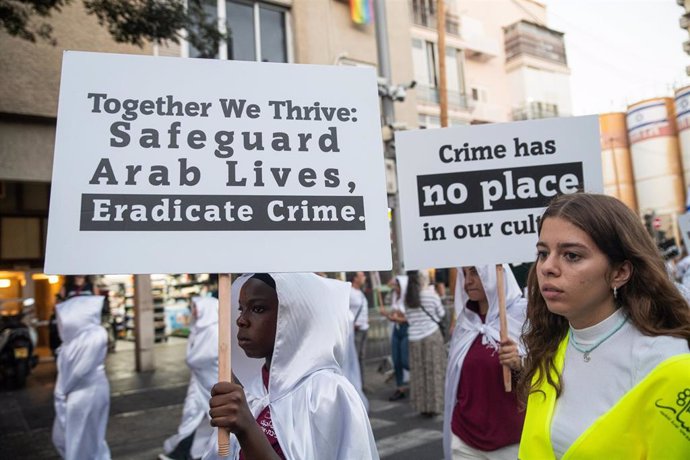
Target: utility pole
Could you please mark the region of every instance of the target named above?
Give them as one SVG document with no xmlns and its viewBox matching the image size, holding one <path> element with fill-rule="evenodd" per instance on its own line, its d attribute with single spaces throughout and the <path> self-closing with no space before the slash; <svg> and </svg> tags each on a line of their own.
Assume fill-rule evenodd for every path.
<svg viewBox="0 0 690 460">
<path fill-rule="evenodd" d="M 392 81 L 392 73 L 391 69 L 388 42 L 387 21 L 385 5 L 385 0 L 374 0 L 374 7 L 375 29 L 376 36 L 377 52 L 378 69 L 380 77 L 385 80 L 385 84 L 390 88 Z M 395 119 L 393 100 L 389 97 L 382 97 L 383 124 L 390 126 L 394 123 Z"/>
<path fill-rule="evenodd" d="M 438 34 L 437 46 L 439 69 L 439 81 L 438 90 L 440 110 L 440 120 L 442 128 L 448 126 L 448 105 L 447 88 L 446 67 L 445 60 L 446 56 L 445 52 L 446 48 L 445 43 L 445 24 L 446 20 L 445 9 L 445 0 L 437 0 L 437 36 Z"/>
<path fill-rule="evenodd" d="M 437 48 L 439 71 L 438 86 L 438 90 L 440 113 L 440 123 L 442 128 L 448 127 L 448 99 L 446 69 L 446 48 L 445 44 L 446 34 L 446 25 L 445 0 L 437 0 L 437 5 L 436 9 L 437 17 Z M 457 273 L 457 269 L 453 267 L 448 269 L 449 286 L 451 292 L 455 292 L 455 285 Z"/>
<path fill-rule="evenodd" d="M 385 89 L 379 83 L 379 93 L 382 99 L 383 125 L 389 127 L 391 131 L 391 138 L 385 141 L 384 150 L 386 158 L 395 158 L 394 138 L 392 133 L 395 120 L 394 105 L 392 94 L 392 76 L 388 43 L 387 22 L 385 4 L 385 0 L 374 0 L 374 10 L 377 56 L 379 75 L 384 81 Z M 394 274 L 404 274 L 403 254 L 401 241 L 400 207 L 398 194 L 388 195 L 388 205 L 392 210 L 392 242 L 393 270 Z"/>
</svg>

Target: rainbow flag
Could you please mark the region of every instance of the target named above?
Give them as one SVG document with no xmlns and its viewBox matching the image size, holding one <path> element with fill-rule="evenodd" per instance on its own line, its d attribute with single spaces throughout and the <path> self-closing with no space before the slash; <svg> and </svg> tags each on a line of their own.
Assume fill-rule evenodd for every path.
<svg viewBox="0 0 690 460">
<path fill-rule="evenodd" d="M 372 20 L 373 14 L 372 0 L 350 0 L 350 4 L 351 16 L 352 21 L 357 24 L 367 24 Z"/>
</svg>

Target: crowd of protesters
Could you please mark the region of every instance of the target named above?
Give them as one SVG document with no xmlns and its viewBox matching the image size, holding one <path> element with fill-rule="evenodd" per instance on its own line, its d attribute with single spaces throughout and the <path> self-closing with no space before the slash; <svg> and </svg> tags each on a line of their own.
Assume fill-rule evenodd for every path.
<svg viewBox="0 0 690 460">
<path fill-rule="evenodd" d="M 690 458 L 687 385 L 690 380 L 690 308 L 679 287 L 689 278 L 690 257 L 682 258 L 671 272 L 637 216 L 620 201 L 603 195 L 580 193 L 554 198 L 540 220 L 535 262 L 529 270 L 526 289 L 520 287 L 509 266 L 458 266 L 452 310 L 448 313 L 426 269 L 391 278 L 389 307 L 378 310 L 389 322 L 395 389 L 389 400 L 408 403 L 424 417 L 443 417 L 443 443 L 445 459 Z M 370 315 L 365 272 L 353 272 L 346 282 L 312 274 L 246 273 L 232 284 L 233 381 L 216 383 L 218 300 L 195 297 L 193 303 L 195 321 L 186 356 L 191 378 L 178 431 L 165 441 L 163 459 L 218 458 L 217 429 L 230 433 L 230 459 L 373 459 L 379 457 L 368 417 L 364 366 Z M 109 401 L 108 383 L 104 370 L 107 340 L 99 321 L 103 299 L 82 282 L 65 289 L 72 291 L 57 307 L 57 324 L 61 338 L 55 399 L 54 444 L 63 458 L 111 458 L 105 439 Z M 498 310 L 505 306 L 505 331 Z M 448 330 L 446 315 L 452 316 L 453 330 Z"/>
</svg>

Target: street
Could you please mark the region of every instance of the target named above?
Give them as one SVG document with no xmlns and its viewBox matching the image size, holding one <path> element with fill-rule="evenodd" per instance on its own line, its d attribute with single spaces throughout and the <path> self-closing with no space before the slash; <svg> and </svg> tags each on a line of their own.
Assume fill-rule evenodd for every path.
<svg viewBox="0 0 690 460">
<path fill-rule="evenodd" d="M 188 370 L 184 363 L 186 339 L 170 338 L 169 342 L 156 344 L 155 358 L 156 372 L 138 374 L 134 370 L 134 343 L 119 340 L 116 352 L 108 355 L 106 366 L 111 389 L 111 400 L 107 439 L 113 459 L 155 460 L 162 449 L 163 439 L 175 433 L 180 418 L 189 376 Z M 51 430 L 54 416 L 53 395 L 56 368 L 53 360 L 42 360 L 34 370 L 24 389 L 16 391 L 0 390 L 0 457 L 10 459 L 60 459 L 51 442 Z M 442 417 L 425 418 L 412 410 L 407 399 L 389 403 L 388 398 L 395 388 L 392 382 L 385 383 L 385 376 L 377 371 L 380 361 L 367 363 L 365 385 L 370 401 L 370 419 L 381 459 L 419 459 L 438 460 L 442 458 Z"/>
</svg>

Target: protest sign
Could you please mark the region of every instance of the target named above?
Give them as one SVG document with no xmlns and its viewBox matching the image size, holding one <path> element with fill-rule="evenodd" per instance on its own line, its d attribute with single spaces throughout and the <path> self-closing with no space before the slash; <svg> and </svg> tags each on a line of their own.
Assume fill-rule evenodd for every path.
<svg viewBox="0 0 690 460">
<path fill-rule="evenodd" d="M 594 192 L 602 192 L 602 180 L 598 116 L 578 117 L 400 132 L 396 136 L 404 263 L 407 269 L 416 269 L 531 261 L 535 259 L 538 223 L 544 208 L 554 196 L 583 190 Z"/>
<path fill-rule="evenodd" d="M 187 273 L 212 272 L 386 270 L 391 266 L 384 167 L 375 69 L 367 68 L 279 64 L 72 52 L 66 52 L 63 59 L 45 269 L 49 273 Z"/>
</svg>

